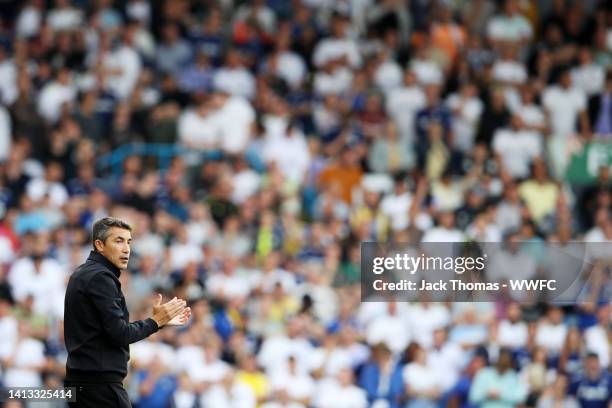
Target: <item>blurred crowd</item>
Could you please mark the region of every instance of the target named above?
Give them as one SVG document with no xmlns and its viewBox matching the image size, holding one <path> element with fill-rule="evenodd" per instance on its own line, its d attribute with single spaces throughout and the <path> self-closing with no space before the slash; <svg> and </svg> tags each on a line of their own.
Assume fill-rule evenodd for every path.
<svg viewBox="0 0 612 408">
<path fill-rule="evenodd" d="M 529 242 L 532 249 L 579 240 L 604 244 L 612 239 L 612 155 L 586 164 L 596 177 L 588 184 L 571 183 L 565 178 L 573 155 L 593 143 L 612 143 L 612 6 L 606 0 L 91 0 L 3 0 L 0 9 L 0 386 L 61 386 L 67 354 L 63 342 L 63 299 L 67 278 L 91 251 L 91 224 L 109 214 L 133 225 L 130 267 L 120 275 L 132 319 L 147 317 L 156 293 L 188 299 L 194 315 L 186 327 L 163 330 L 131 347 L 130 373 L 125 384 L 135 407 L 220 408 L 410 408 L 611 407 L 611 250 L 596 253 L 582 293 L 573 304 L 555 305 L 542 298 L 519 303 L 506 298 L 488 302 L 360 302 L 360 242 L 453 242 L 467 240 Z M 526 279 L 544 273 L 541 253 L 514 246 L 505 263 Z M 158 155 L 125 150 L 132 143 L 173 145 L 178 153 L 163 166 Z"/>
</svg>

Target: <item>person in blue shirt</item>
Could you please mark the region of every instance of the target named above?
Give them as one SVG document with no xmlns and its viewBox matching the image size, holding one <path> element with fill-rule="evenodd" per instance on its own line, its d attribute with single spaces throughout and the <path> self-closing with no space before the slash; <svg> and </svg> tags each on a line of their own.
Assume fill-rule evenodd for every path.
<svg viewBox="0 0 612 408">
<path fill-rule="evenodd" d="M 453 388 L 449 391 L 445 397 L 446 399 L 445 406 L 450 406 L 460 408 L 475 408 L 475 405 L 470 404 L 469 399 L 469 393 L 475 377 L 478 372 L 483 368 L 487 366 L 488 358 L 486 350 L 482 349 L 483 350 L 478 350 L 468 364 L 465 370 Z"/>
<path fill-rule="evenodd" d="M 440 99 L 440 87 L 436 85 L 428 85 L 425 89 L 427 105 L 416 113 L 415 122 L 416 141 L 415 146 L 419 168 L 424 168 L 427 152 L 430 146 L 429 135 L 430 126 L 435 123 L 441 126 L 443 139 L 446 145 L 450 147 L 450 142 L 452 138 L 452 113 L 444 103 Z"/>
<path fill-rule="evenodd" d="M 402 406 L 401 401 L 404 392 L 401 363 L 394 358 L 390 350 L 386 344 L 381 342 L 372 347 L 372 359 L 362 367 L 359 376 L 358 385 L 366 391 L 368 401 L 371 405 L 381 400 L 386 402 L 389 408 L 399 408 Z"/>
<path fill-rule="evenodd" d="M 570 393 L 576 396 L 580 404 L 581 408 L 608 408 L 611 401 L 612 389 L 612 380 L 610 372 L 601 368 L 598 355 L 595 353 L 589 353 L 585 358 L 583 372 L 579 374 L 570 387 Z"/>
<path fill-rule="evenodd" d="M 145 408 L 166 408 L 171 406 L 172 397 L 177 387 L 177 380 L 175 376 L 167 372 L 167 368 L 162 362 L 159 356 L 155 356 L 150 364 L 148 368 L 138 371 L 136 375 L 139 385 L 139 399 L 135 406 Z"/>
</svg>

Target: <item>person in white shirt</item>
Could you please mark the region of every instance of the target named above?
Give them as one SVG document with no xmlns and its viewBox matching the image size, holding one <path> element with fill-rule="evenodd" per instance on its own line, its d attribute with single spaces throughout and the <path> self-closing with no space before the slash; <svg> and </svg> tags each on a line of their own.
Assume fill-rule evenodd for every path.
<svg viewBox="0 0 612 408">
<path fill-rule="evenodd" d="M 530 167 L 533 159 L 543 154 L 543 144 L 542 135 L 526 129 L 525 128 L 521 119 L 518 115 L 514 115 L 511 120 L 511 128 L 501 128 L 495 131 L 492 142 L 493 151 L 500 157 L 501 161 L 502 169 L 506 171 L 515 179 L 524 179 L 528 177 L 530 173 Z"/>
<path fill-rule="evenodd" d="M 293 293 L 297 298 L 302 299 L 307 295 L 312 301 L 312 313 L 314 318 L 323 325 L 327 325 L 331 323 L 337 315 L 339 307 L 339 301 L 337 291 L 333 290 L 330 283 L 332 276 L 326 277 L 321 274 L 320 265 L 318 262 L 312 262 L 303 266 L 303 273 L 306 281 L 299 284 Z M 342 360 L 340 355 L 337 361 Z M 330 250 L 334 247 L 329 247 Z M 293 218 L 294 221 L 298 219 Z"/>
<path fill-rule="evenodd" d="M 340 13 L 335 13 L 332 18 L 331 27 L 331 36 L 325 38 L 318 43 L 313 53 L 312 58 L 314 65 L 319 68 L 323 67 L 331 61 L 339 61 L 342 65 L 349 66 L 353 68 L 359 68 L 362 62 L 362 58 L 356 42 L 347 35 L 347 26 L 349 22 L 346 16 Z"/>
<path fill-rule="evenodd" d="M 227 257 L 223 263 L 222 271 L 210 271 L 206 283 L 207 291 L 217 299 L 222 299 L 226 301 L 234 301 L 246 299 L 251 289 L 251 285 L 243 276 L 239 276 L 236 272 L 237 264 L 237 260 L 231 257 Z"/>
<path fill-rule="evenodd" d="M 572 84 L 572 79 L 569 69 L 565 68 L 560 72 L 558 84 L 547 87 L 542 95 L 542 103 L 549 118 L 549 125 L 551 136 L 548 140 L 548 150 L 554 176 L 561 179 L 565 173 L 569 158 L 569 141 L 580 135 L 587 137 L 590 133 L 590 126 L 587 113 L 587 100 L 585 92 Z M 579 125 L 577 130 L 576 123 Z"/>
<path fill-rule="evenodd" d="M 546 119 L 543 109 L 535 103 L 535 99 L 534 84 L 528 83 L 521 87 L 520 94 L 520 99 L 515 106 L 512 107 L 513 113 L 519 116 L 521 119 L 525 128 L 531 130 L 544 134 L 547 132 Z"/>
<path fill-rule="evenodd" d="M 218 126 L 220 148 L 225 152 L 229 154 L 240 154 L 244 152 L 252 138 L 255 127 L 255 111 L 251 103 L 246 97 L 238 95 L 233 95 L 229 92 L 220 89 L 212 95 L 211 102 L 211 108 L 215 110 L 216 122 Z"/>
<path fill-rule="evenodd" d="M 402 230 L 409 226 L 409 211 L 412 204 L 413 197 L 408 188 L 407 183 L 403 174 L 400 174 L 395 180 L 393 193 L 391 192 L 384 196 L 380 204 L 380 208 L 383 214 L 387 216 L 391 221 L 391 225 L 394 230 Z"/>
<path fill-rule="evenodd" d="M 251 168 L 243 157 L 237 156 L 233 164 L 234 175 L 233 176 L 233 189 L 231 197 L 231 201 L 239 205 L 241 204 L 250 197 L 254 196 L 260 189 L 262 178 L 255 170 Z M 239 231 L 239 225 L 237 229 Z"/>
<path fill-rule="evenodd" d="M 286 390 L 281 389 L 274 392 L 274 399 L 263 404 L 260 408 L 307 408 L 303 403 L 297 401 L 293 401 Z"/>
<path fill-rule="evenodd" d="M 53 30 L 57 31 L 72 30 L 77 28 L 83 24 L 84 18 L 82 11 L 70 5 L 71 1 L 69 0 L 55 0 L 55 7 L 47 14 L 47 23 Z"/>
<path fill-rule="evenodd" d="M 213 84 L 216 89 L 235 96 L 241 96 L 248 99 L 253 99 L 255 96 L 256 86 L 254 77 L 244 65 L 242 61 L 242 56 L 238 50 L 231 49 L 226 52 L 225 63 L 216 72 L 213 79 Z"/>
<path fill-rule="evenodd" d="M 184 354 L 177 353 L 177 358 L 182 357 L 182 361 L 186 363 L 186 370 L 192 381 L 199 382 L 205 382 L 210 384 L 221 383 L 232 371 L 232 367 L 220 358 L 221 347 L 220 344 L 221 340 L 217 337 L 213 336 L 204 340 L 203 350 L 198 354 L 195 350 L 183 349 Z M 185 358 L 190 355 L 194 358 L 186 361 Z"/>
<path fill-rule="evenodd" d="M 348 368 L 344 368 L 338 372 L 335 378 L 325 378 L 319 382 L 313 403 L 314 408 L 366 408 L 368 404 L 366 392 L 354 384 L 353 372 Z"/>
<path fill-rule="evenodd" d="M 578 53 L 579 65 L 575 67 L 571 70 L 572 84 L 583 91 L 588 97 L 602 92 L 605 84 L 605 70 L 603 66 L 594 62 L 590 49 L 585 46 L 580 48 Z"/>
<path fill-rule="evenodd" d="M 395 89 L 402 85 L 403 79 L 403 74 L 401 66 L 391 56 L 388 48 L 384 48 L 377 54 L 377 66 L 374 75 L 374 82 L 383 92 L 387 93 L 391 90 Z"/>
<path fill-rule="evenodd" d="M 390 118 L 394 121 L 401 136 L 410 142 L 414 142 L 414 122 L 416 113 L 426 105 L 426 100 L 424 92 L 417 84 L 417 78 L 413 70 L 409 69 L 404 72 L 403 86 L 390 89 L 387 94 L 386 103 L 386 111 Z"/>
<path fill-rule="evenodd" d="M 516 183 L 512 182 L 505 185 L 503 193 L 503 199 L 498 205 L 496 211 L 496 216 L 495 221 L 503 233 L 507 233 L 508 231 L 516 229 L 520 226 L 522 218 L 522 214 L 524 206 L 518 193 L 518 188 Z"/>
<path fill-rule="evenodd" d="M 599 360 L 602 367 L 608 367 L 610 363 L 610 355 L 611 347 L 608 339 L 609 331 L 609 327 L 611 319 L 611 308 L 610 303 L 602 306 L 598 309 L 596 314 L 597 318 L 597 324 L 588 328 L 584 334 L 585 345 L 587 351 L 595 353 L 599 356 Z"/>
<path fill-rule="evenodd" d="M 59 69 L 56 75 L 55 80 L 50 82 L 44 86 L 39 95 L 38 102 L 38 112 L 44 119 L 53 124 L 57 122 L 66 106 L 70 107 L 74 103 L 76 99 L 77 90 L 72 83 L 70 71 L 64 67 Z"/>
<path fill-rule="evenodd" d="M 518 0 L 505 0 L 503 8 L 504 13 L 496 16 L 489 20 L 487 28 L 487 35 L 489 39 L 497 47 L 501 47 L 509 42 L 521 45 L 530 40 L 533 36 L 533 29 L 528 19 L 523 16 L 519 13 L 518 4 Z"/>
<path fill-rule="evenodd" d="M 63 302 L 60 300 L 64 297 L 66 279 L 68 275 L 67 271 L 59 262 L 52 258 L 46 256 L 38 248 L 35 253 L 28 257 L 23 257 L 15 261 L 9 270 L 8 281 L 13 289 L 13 295 L 17 301 L 22 301 L 31 296 L 33 299 L 33 311 L 38 314 L 45 315 L 49 315 L 59 317 L 63 316 Z"/>
<path fill-rule="evenodd" d="M 298 88 L 302 85 L 307 73 L 307 68 L 305 62 L 301 56 L 291 50 L 291 37 L 287 27 L 276 34 L 275 52 L 266 60 L 265 69 L 271 72 L 283 80 L 292 88 Z"/>
<path fill-rule="evenodd" d="M 19 38 L 31 38 L 38 34 L 42 24 L 44 4 L 44 0 L 30 0 L 26 6 L 22 9 L 17 18 L 15 30 Z"/>
<path fill-rule="evenodd" d="M 499 322 L 498 329 L 497 339 L 500 346 L 509 348 L 514 350 L 522 347 L 526 345 L 528 336 L 527 325 L 521 318 L 522 311 L 519 303 L 514 302 L 509 304 L 506 310 L 506 318 Z"/>
<path fill-rule="evenodd" d="M 175 231 L 175 240 L 170 247 L 168 253 L 169 257 L 168 261 L 169 265 L 172 270 L 181 270 L 187 267 L 188 264 L 201 262 L 204 258 L 202 248 L 190 242 L 189 243 L 186 226 L 181 224 Z"/>
<path fill-rule="evenodd" d="M 196 202 L 191 205 L 189 209 L 190 216 L 189 221 L 186 225 L 187 234 L 189 242 L 199 246 L 201 246 L 205 243 L 210 241 L 216 234 L 216 227 L 211 218 L 209 208 L 201 202 Z M 240 203 L 239 199 L 234 201 Z"/>
<path fill-rule="evenodd" d="M 408 323 L 405 316 L 399 315 L 397 302 L 390 300 L 387 304 L 386 314 L 373 319 L 366 329 L 366 337 L 368 344 L 372 345 L 384 342 L 391 351 L 395 353 L 400 353 L 408 346 L 411 336 Z"/>
<path fill-rule="evenodd" d="M 464 361 L 464 352 L 458 344 L 448 341 L 448 333 L 446 328 L 442 327 L 437 329 L 433 333 L 433 341 L 431 347 L 427 349 L 427 365 L 433 369 L 438 374 L 438 384 L 440 391 L 445 392 L 449 391 L 457 383 Z"/>
<path fill-rule="evenodd" d="M 290 355 L 287 360 L 286 369 L 280 369 L 271 373 L 270 383 L 272 389 L 275 391 L 285 390 L 292 401 L 298 402 L 308 406 L 311 400 L 314 396 L 315 387 L 315 383 L 311 376 L 303 369 L 297 367 L 297 360 L 294 356 Z"/>
<path fill-rule="evenodd" d="M 264 160 L 269 163 L 274 162 L 279 168 L 282 173 L 290 182 L 301 183 L 308 168 L 310 161 L 310 151 L 304 135 L 297 127 L 295 122 L 290 122 L 287 126 L 285 134 L 282 138 L 275 138 L 272 140 L 266 140 L 264 145 L 263 156 Z"/>
<path fill-rule="evenodd" d="M 417 302 L 413 303 L 410 307 L 408 320 L 414 340 L 421 346 L 427 349 L 431 347 L 434 341 L 434 333 L 439 329 L 445 327 L 451 323 L 451 316 L 447 307 L 440 303 L 435 302 L 431 302 L 425 299 L 421 299 Z"/>
<path fill-rule="evenodd" d="M 178 375 L 177 388 L 174 393 L 172 402 L 176 408 L 192 408 L 197 402 L 197 396 L 195 392 L 195 386 L 192 382 L 189 377 L 186 373 L 183 372 Z"/>
<path fill-rule="evenodd" d="M 6 369 L 3 382 L 5 387 L 39 387 L 43 385 L 41 373 L 46 368 L 46 359 L 44 353 L 44 346 L 43 342 L 34 338 L 30 337 L 30 327 L 28 321 L 20 321 L 18 327 L 18 334 L 11 351 L 8 357 L 3 360 L 3 364 Z"/>
<path fill-rule="evenodd" d="M 463 242 L 465 239 L 464 233 L 455 227 L 455 217 L 453 212 L 448 210 L 440 212 L 437 219 L 439 224 L 435 227 L 427 230 L 424 234 L 421 241 L 424 243 L 439 242 Z"/>
<path fill-rule="evenodd" d="M 338 375 L 343 370 L 352 368 L 352 361 L 350 353 L 347 349 L 338 345 L 338 335 L 334 333 L 327 333 L 323 338 L 321 346 L 315 349 L 312 355 L 312 373 L 316 376 L 333 376 Z"/>
<path fill-rule="evenodd" d="M 589 130 L 586 108 L 587 101 L 585 92 L 573 85 L 571 75 L 569 69 L 564 69 L 560 74 L 558 84 L 552 85 L 546 88 L 542 96 L 542 103 L 550 118 L 550 125 L 552 136 L 558 138 L 568 138 L 576 133 L 576 123 L 579 121 L 581 131 L 585 132 Z"/>
<path fill-rule="evenodd" d="M 281 370 L 285 369 L 289 356 L 293 356 L 296 360 L 296 369 L 307 371 L 310 367 L 311 358 L 314 348 L 310 342 L 301 334 L 305 331 L 303 317 L 296 316 L 288 321 L 285 334 L 266 337 L 257 356 L 257 361 L 265 370 L 268 375 Z"/>
<path fill-rule="evenodd" d="M 516 47 L 510 46 L 504 46 L 501 51 L 501 58 L 496 60 L 493 66 L 493 78 L 497 81 L 505 85 L 514 86 L 525 83 L 528 77 L 527 70 L 524 64 L 517 59 L 517 51 Z"/>
<path fill-rule="evenodd" d="M 0 46 L 0 101 L 7 106 L 13 105 L 19 94 L 17 76 L 17 66 L 14 58 L 9 58 L 8 53 L 4 46 Z"/>
<path fill-rule="evenodd" d="M 8 159 L 11 150 L 12 140 L 11 125 L 11 121 L 9 113 L 5 107 L 0 103 L 0 163 Z"/>
<path fill-rule="evenodd" d="M 209 101 L 203 100 L 197 106 L 187 109 L 180 114 L 177 125 L 177 131 L 179 140 L 184 147 L 188 149 L 196 149 L 201 150 L 214 149 L 218 148 L 220 141 L 219 121 L 215 111 L 211 109 Z"/>
<path fill-rule="evenodd" d="M 501 242 L 503 234 L 500 228 L 495 222 L 496 207 L 492 205 L 486 206 L 484 211 L 476 215 L 472 222 L 466 227 L 466 235 L 470 240 L 474 240 L 482 242 Z M 486 198 L 484 190 L 475 189 L 468 192 L 468 197 L 466 201 L 475 201 L 482 202 Z"/>
<path fill-rule="evenodd" d="M 162 341 L 160 334 L 157 332 L 149 337 L 130 346 L 130 363 L 136 368 L 146 367 L 152 365 L 162 366 L 164 371 L 169 371 L 176 364 L 176 355 L 174 347 Z"/>
<path fill-rule="evenodd" d="M 130 19 L 139 21 L 145 25 L 145 26 L 149 24 L 151 17 L 151 4 L 145 0 L 128 0 L 126 7 L 126 14 Z"/>
<path fill-rule="evenodd" d="M 115 47 L 111 47 L 111 39 L 110 35 L 104 34 L 102 42 L 102 50 L 101 54 L 102 64 L 105 70 L 107 81 L 107 85 L 110 91 L 121 100 L 124 100 L 131 95 L 140 75 L 142 68 L 142 63 L 139 55 L 134 47 L 134 38 L 136 34 L 136 30 L 134 26 L 127 26 L 123 32 L 123 39 L 122 43 Z"/>
<path fill-rule="evenodd" d="M 453 142 L 454 148 L 463 153 L 468 153 L 472 150 L 477 129 L 480 118 L 484 109 L 484 105 L 478 95 L 478 90 L 474 83 L 468 82 L 461 86 L 459 92 L 451 94 L 447 99 L 446 103 L 453 113 L 454 120 L 452 124 L 454 137 Z"/>
<path fill-rule="evenodd" d="M 12 263 L 16 256 L 15 249 L 11 241 L 8 237 L 0 235 L 0 265 L 4 264 L 8 264 Z M 0 217 L 5 213 L 5 209 L 0 205 Z"/>
<path fill-rule="evenodd" d="M 10 300 L 0 296 L 0 362 L 10 357 L 18 337 L 18 321 L 16 317 L 11 314 L 11 305 Z"/>
<path fill-rule="evenodd" d="M 402 374 L 407 393 L 409 400 L 407 407 L 433 408 L 438 406 L 438 402 L 442 394 L 441 373 L 429 364 L 427 359 L 428 355 L 426 350 L 417 345 L 413 350 L 413 356 L 412 361 L 404 367 Z"/>
<path fill-rule="evenodd" d="M 211 386 L 203 392 L 200 398 L 200 403 L 202 407 L 229 408 L 239 407 L 242 408 L 256 408 L 257 404 L 256 398 L 253 392 L 249 386 L 241 382 L 236 380 L 234 371 L 230 368 L 220 382 Z"/>
<path fill-rule="evenodd" d="M 418 83 L 423 86 L 428 85 L 442 85 L 444 80 L 444 74 L 439 64 L 431 56 L 431 49 L 428 44 L 426 45 L 422 45 L 416 50 L 414 58 L 409 62 L 409 68 L 415 73 Z"/>
<path fill-rule="evenodd" d="M 49 199 L 49 204 L 54 207 L 60 208 L 68 202 L 69 196 L 68 192 L 65 186 L 62 182 L 63 174 L 63 168 L 61 164 L 57 162 L 51 162 L 46 166 L 44 178 L 37 177 L 30 180 L 26 185 L 26 193 L 30 199 L 31 198 L 34 203 L 41 203 L 47 196 Z"/>
<path fill-rule="evenodd" d="M 537 345 L 546 349 L 549 355 L 553 357 L 559 354 L 564 344 L 568 329 L 567 325 L 563 321 L 563 312 L 560 307 L 551 305 L 545 316 L 538 324 L 536 331 L 536 336 L 535 340 Z"/>
<path fill-rule="evenodd" d="M 595 213 L 593 220 L 595 225 L 587 231 L 584 237 L 584 240 L 587 244 L 586 250 L 587 254 L 587 259 L 591 262 L 610 256 L 607 250 L 603 248 L 602 243 L 609 241 L 610 239 L 608 232 L 611 228 L 612 221 L 608 209 L 605 207 L 600 207 Z"/>
<path fill-rule="evenodd" d="M 332 94 L 338 94 L 349 91 L 353 82 L 353 73 L 351 69 L 336 62 L 332 61 L 325 64 L 321 69 L 317 71 L 314 78 L 313 85 L 316 94 L 324 96 Z"/>
</svg>

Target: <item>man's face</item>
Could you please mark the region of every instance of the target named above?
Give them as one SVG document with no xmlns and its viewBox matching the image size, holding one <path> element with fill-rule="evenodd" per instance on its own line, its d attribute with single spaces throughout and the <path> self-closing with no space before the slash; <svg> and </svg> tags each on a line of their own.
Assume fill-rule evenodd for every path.
<svg viewBox="0 0 612 408">
<path fill-rule="evenodd" d="M 563 88 L 570 88 L 572 85 L 572 79 L 570 74 L 569 71 L 566 71 L 562 73 L 560 79 L 560 83 Z"/>
<path fill-rule="evenodd" d="M 504 372 L 509 369 L 512 368 L 512 357 L 509 353 L 505 352 L 504 353 L 500 353 L 497 363 L 498 370 L 501 372 Z"/>
<path fill-rule="evenodd" d="M 597 357 L 588 357 L 585 362 L 585 370 L 586 374 L 589 378 L 594 379 L 598 377 L 600 373 L 600 368 L 599 361 Z"/>
<path fill-rule="evenodd" d="M 103 243 L 100 239 L 96 241 L 96 247 L 100 253 L 108 259 L 115 266 L 120 269 L 126 269 L 128 264 L 130 252 L 130 245 L 132 240 L 130 231 L 129 230 L 116 227 L 111 227 L 109 235 Z"/>
</svg>

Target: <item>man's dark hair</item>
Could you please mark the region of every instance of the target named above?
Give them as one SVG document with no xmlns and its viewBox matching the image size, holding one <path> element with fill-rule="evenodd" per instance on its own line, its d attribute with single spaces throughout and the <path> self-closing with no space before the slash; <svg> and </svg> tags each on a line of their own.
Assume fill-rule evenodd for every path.
<svg viewBox="0 0 612 408">
<path fill-rule="evenodd" d="M 599 355 L 596 353 L 591 351 L 586 354 L 585 359 L 599 359 Z"/>
<path fill-rule="evenodd" d="M 95 251 L 95 240 L 101 240 L 103 243 L 107 239 L 110 233 L 110 229 L 113 227 L 117 227 L 123 229 L 131 231 L 132 229 L 130 225 L 123 221 L 117 218 L 111 217 L 105 217 L 95 222 L 92 229 L 92 244 Z"/>
</svg>

